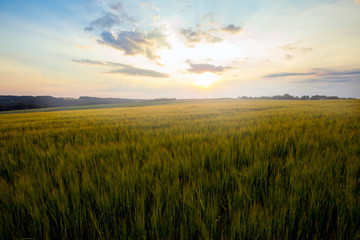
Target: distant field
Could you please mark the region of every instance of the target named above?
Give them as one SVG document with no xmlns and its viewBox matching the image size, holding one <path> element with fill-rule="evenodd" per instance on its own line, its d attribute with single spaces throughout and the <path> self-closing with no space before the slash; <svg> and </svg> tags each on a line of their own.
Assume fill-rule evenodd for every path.
<svg viewBox="0 0 360 240">
<path fill-rule="evenodd" d="M 175 102 L 162 105 L 114 108 L 76 111 L 71 107 L 52 112 L 38 112 L 0 115 L 0 239 L 252 239 L 360 239 L 360 100 L 309 101 L 213 100 Z"/>
<path fill-rule="evenodd" d="M 62 111 L 79 110 L 100 109 L 114 108 L 133 107 L 150 106 L 157 105 L 161 105 L 166 104 L 173 103 L 173 101 L 140 101 L 138 102 L 121 103 L 109 104 L 104 104 L 86 105 L 72 106 L 60 107 L 42 108 L 38 108 L 19 110 L 4 111 L 0 111 L 0 114 L 26 113 L 47 112 Z"/>
</svg>

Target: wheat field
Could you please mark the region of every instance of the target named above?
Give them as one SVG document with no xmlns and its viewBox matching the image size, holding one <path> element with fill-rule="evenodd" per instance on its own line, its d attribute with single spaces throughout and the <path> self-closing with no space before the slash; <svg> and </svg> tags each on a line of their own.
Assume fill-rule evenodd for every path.
<svg viewBox="0 0 360 240">
<path fill-rule="evenodd" d="M 179 101 L 165 105 L 125 108 L 10 114 L 0 115 L 0 239 L 277 239 L 360 239 L 360 100 L 305 101 L 217 100 L 189 101 Z"/>
</svg>

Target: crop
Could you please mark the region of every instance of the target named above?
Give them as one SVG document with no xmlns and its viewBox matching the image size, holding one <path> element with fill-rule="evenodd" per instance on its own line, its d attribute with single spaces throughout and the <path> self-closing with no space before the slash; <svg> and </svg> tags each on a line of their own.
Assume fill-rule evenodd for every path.
<svg viewBox="0 0 360 240">
<path fill-rule="evenodd" d="M 24 238 L 45 239 L 355 239 L 360 237 L 360 102 L 356 100 L 312 101 L 209 100 L 175 102 L 167 105 L 126 108 L 0 115 L 0 239 Z"/>
</svg>

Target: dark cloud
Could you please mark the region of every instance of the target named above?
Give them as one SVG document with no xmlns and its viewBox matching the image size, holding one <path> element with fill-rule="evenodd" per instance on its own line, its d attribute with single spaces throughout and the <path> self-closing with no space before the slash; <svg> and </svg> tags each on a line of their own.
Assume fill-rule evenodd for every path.
<svg viewBox="0 0 360 240">
<path fill-rule="evenodd" d="M 198 30 L 199 31 L 194 31 L 190 28 L 186 28 L 188 29 L 180 29 L 180 34 L 184 36 L 188 44 L 187 45 L 191 47 L 194 47 L 194 44 L 199 43 L 206 43 L 210 44 L 222 42 L 224 40 L 220 38 L 215 36 L 214 36 L 207 32 Z"/>
<path fill-rule="evenodd" d="M 284 72 L 282 73 L 277 73 L 266 75 L 263 77 L 268 78 L 284 77 L 293 76 L 305 76 L 312 75 L 316 74 L 316 72 L 304 73 L 290 73 Z"/>
<path fill-rule="evenodd" d="M 217 66 L 209 64 L 194 64 L 189 60 L 185 62 L 187 62 L 191 68 L 186 70 L 192 73 L 201 74 L 207 72 L 216 73 L 225 71 L 225 69 L 228 69 L 221 66 Z"/>
<path fill-rule="evenodd" d="M 243 29 L 239 26 L 236 26 L 232 24 L 229 24 L 229 25 L 221 29 L 223 31 L 228 32 L 232 34 L 237 34 Z"/>
<path fill-rule="evenodd" d="M 101 34 L 101 39 L 97 39 L 99 43 L 110 46 L 123 51 L 125 55 L 133 55 L 131 56 L 139 55 L 143 55 L 147 57 L 152 60 L 161 58 L 155 54 L 158 49 L 168 48 L 172 48 L 166 39 L 166 35 L 162 33 L 159 29 L 154 29 L 146 33 L 141 32 L 137 30 L 133 31 L 121 31 L 120 33 L 116 34 L 111 31 L 103 31 Z"/>
<path fill-rule="evenodd" d="M 155 71 L 147 69 L 137 68 L 130 65 L 112 62 L 98 61 L 91 60 L 87 59 L 73 59 L 72 61 L 77 63 L 93 65 L 100 65 L 105 66 L 116 67 L 116 68 L 109 71 L 108 72 L 108 73 L 112 73 L 114 74 L 119 73 L 127 75 L 136 76 L 149 77 L 162 78 L 166 78 L 170 77 L 168 74 Z"/>
</svg>

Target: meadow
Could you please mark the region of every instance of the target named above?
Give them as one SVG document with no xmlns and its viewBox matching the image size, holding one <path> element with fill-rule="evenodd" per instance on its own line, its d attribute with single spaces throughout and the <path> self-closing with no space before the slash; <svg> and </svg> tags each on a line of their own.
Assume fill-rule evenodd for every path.
<svg viewBox="0 0 360 240">
<path fill-rule="evenodd" d="M 360 239 L 360 100 L 292 101 L 231 100 L 204 100 L 176 102 L 155 106 L 51 112 L 38 112 L 0 115 L 0 239 L 277 239 Z"/>
</svg>

